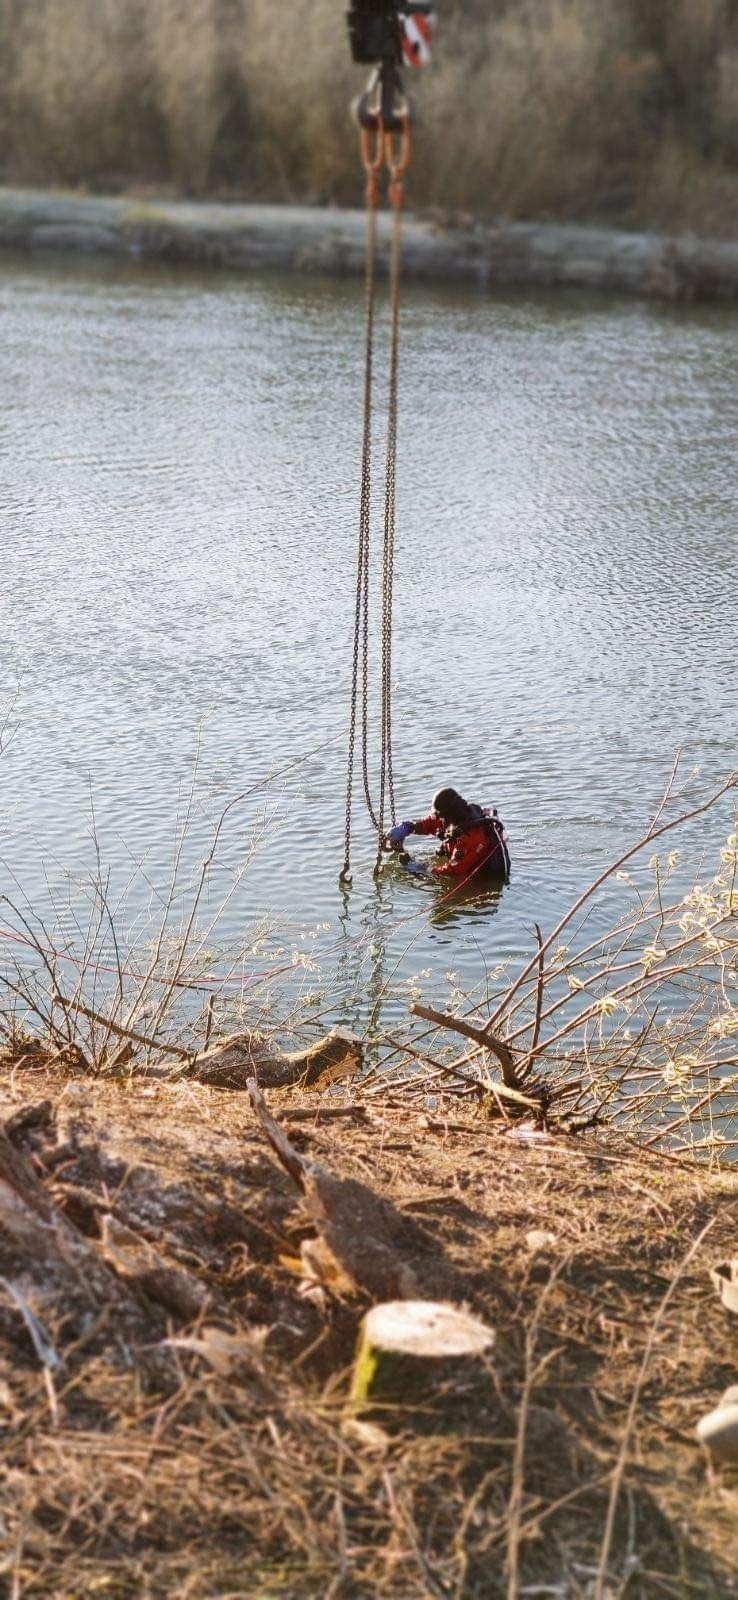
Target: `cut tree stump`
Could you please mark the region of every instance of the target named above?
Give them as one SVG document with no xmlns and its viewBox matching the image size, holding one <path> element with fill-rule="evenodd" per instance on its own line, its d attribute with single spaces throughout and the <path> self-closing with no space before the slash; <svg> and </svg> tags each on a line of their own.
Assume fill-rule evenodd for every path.
<svg viewBox="0 0 738 1600">
<path fill-rule="evenodd" d="M 266 1041 L 251 1033 L 229 1036 L 197 1056 L 189 1075 L 210 1086 L 227 1089 L 245 1089 L 250 1079 L 255 1078 L 261 1088 L 283 1088 L 296 1086 L 321 1090 L 358 1072 L 363 1064 L 362 1041 L 354 1035 L 335 1029 L 306 1050 L 289 1053 L 276 1052 Z"/>
<path fill-rule="evenodd" d="M 738 1314 L 738 1257 L 718 1265 L 710 1271 L 710 1278 L 720 1297 L 724 1306 L 728 1311 Z"/>
<path fill-rule="evenodd" d="M 448 1304 L 424 1300 L 401 1300 L 374 1306 L 363 1319 L 351 1384 L 350 1407 L 359 1411 L 381 1407 L 437 1407 L 440 1402 L 447 1406 L 450 1398 L 463 1392 L 477 1375 L 479 1358 L 493 1346 L 494 1332 L 470 1313 Z"/>
</svg>

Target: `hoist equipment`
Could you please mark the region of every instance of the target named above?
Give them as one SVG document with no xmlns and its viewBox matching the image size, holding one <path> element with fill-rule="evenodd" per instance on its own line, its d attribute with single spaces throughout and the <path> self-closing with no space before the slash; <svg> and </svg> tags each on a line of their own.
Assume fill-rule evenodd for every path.
<svg viewBox="0 0 738 1600">
<path fill-rule="evenodd" d="M 376 68 L 369 85 L 370 93 L 376 83 L 380 88 L 380 111 L 385 128 L 389 130 L 395 111 L 396 102 L 404 99 L 400 72 L 401 66 L 419 67 L 429 62 L 435 18 L 432 6 L 425 0 L 353 0 L 347 18 L 352 57 L 359 64 L 370 64 Z"/>
<path fill-rule="evenodd" d="M 343 885 L 351 883 L 350 856 L 354 764 L 359 692 L 361 696 L 361 737 L 363 790 L 368 813 L 377 832 L 376 876 L 381 859 L 387 809 L 393 824 L 396 818 L 392 753 L 391 702 L 392 613 L 396 504 L 396 474 L 399 356 L 399 303 L 402 211 L 404 196 L 404 177 L 410 161 L 412 108 L 403 88 L 402 66 L 420 66 L 429 58 L 434 16 L 428 0 L 353 0 L 347 16 L 351 52 L 355 62 L 373 66 L 367 87 L 352 109 L 359 126 L 361 156 L 366 178 L 365 357 L 360 501 L 348 746 L 344 860 L 339 880 Z M 378 800 L 375 805 L 371 792 L 368 743 L 372 405 L 376 274 L 377 215 L 380 174 L 385 167 L 389 177 L 388 192 L 392 215 L 389 286 L 390 308 L 389 382 L 381 575 L 380 757 Z"/>
</svg>

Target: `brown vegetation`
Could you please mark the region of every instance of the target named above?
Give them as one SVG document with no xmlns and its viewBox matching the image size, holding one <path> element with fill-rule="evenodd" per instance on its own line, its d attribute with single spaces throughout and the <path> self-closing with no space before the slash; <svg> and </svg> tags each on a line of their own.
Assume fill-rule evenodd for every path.
<svg viewBox="0 0 738 1600">
<path fill-rule="evenodd" d="M 447 1261 L 457 1292 L 497 1332 L 493 1354 L 439 1412 L 354 1419 L 347 1405 L 357 1330 L 370 1299 L 360 1248 L 336 1272 L 315 1249 L 316 1214 L 270 1155 L 244 1094 L 189 1085 L 67 1077 L 38 1065 L 6 1076 L 3 1178 L 15 1185 L 45 1252 L 28 1251 L 28 1234 L 0 1234 L 0 1386 L 5 1446 L 0 1485 L 5 1526 L 4 1591 L 26 1597 L 281 1596 L 489 1597 L 535 1593 L 660 1596 L 729 1594 L 735 1567 L 736 1486 L 729 1472 L 711 1478 L 693 1429 L 735 1374 L 735 1322 L 710 1286 L 709 1266 L 733 1250 L 738 1212 L 735 1178 L 710 1176 L 596 1135 L 527 1140 L 475 1115 L 396 1108 L 387 1094 L 349 1102 L 336 1090 L 325 1112 L 317 1095 L 289 1089 L 276 1104 L 291 1140 L 352 1196 L 378 1190 L 383 1215 L 397 1218 L 392 1244 L 430 1284 Z"/>
<path fill-rule="evenodd" d="M 290 1056 L 279 1053 L 204 959 L 218 917 L 197 921 L 228 806 L 186 894 L 180 884 L 183 831 L 147 947 L 134 952 L 115 923 L 103 864 L 87 885 L 88 923 L 74 910 L 79 945 L 4 896 L 0 1024 L 0 1419 L 5 1434 L 0 1499 L 6 1541 L 0 1576 L 9 1597 L 213 1600 L 212 1596 L 490 1600 L 542 1593 L 591 1599 L 730 1594 L 736 1566 L 736 1472 L 709 1467 L 694 1428 L 735 1379 L 736 1319 L 724 1291 L 736 1257 L 738 1109 L 736 966 L 738 831 L 728 833 L 717 870 L 685 894 L 675 892 L 672 834 L 732 799 L 733 778 L 702 799 L 677 794 L 678 759 L 646 831 L 583 892 L 515 972 L 486 973 L 475 994 L 454 994 L 447 1012 L 411 993 L 415 1022 L 368 1038 L 370 1065 L 355 1040 L 335 1033 Z M 492 1353 L 446 1377 L 432 1401 L 356 1415 L 351 1370 L 360 1324 L 370 1304 L 407 1297 L 466 1305 L 496 1335 Z M 593 913 L 604 885 L 624 895 L 622 915 L 603 932 Z M 628 875 L 639 855 L 657 847 L 644 874 Z"/>
<path fill-rule="evenodd" d="M 436 60 L 416 86 L 422 121 L 413 173 L 413 203 L 516 218 L 550 216 L 731 233 L 738 190 L 738 15 L 734 0 L 618 0 L 609 6 L 583 0 L 448 0 L 441 5 Z M 174 186 L 179 192 L 228 194 L 246 198 L 348 203 L 359 200 L 362 186 L 346 107 L 363 82 L 349 58 L 342 8 L 335 0 L 294 0 L 286 13 L 268 0 L 83 0 L 0 0 L 0 128 L 7 180 L 43 183 Z"/>
</svg>

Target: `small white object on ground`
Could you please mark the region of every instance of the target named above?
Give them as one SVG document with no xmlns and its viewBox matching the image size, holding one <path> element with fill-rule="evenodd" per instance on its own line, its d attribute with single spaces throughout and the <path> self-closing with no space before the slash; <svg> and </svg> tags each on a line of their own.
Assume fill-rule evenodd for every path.
<svg viewBox="0 0 738 1600">
<path fill-rule="evenodd" d="M 557 1244 L 557 1238 L 555 1234 L 549 1231 L 541 1229 L 532 1229 L 526 1235 L 526 1245 L 533 1254 L 553 1250 Z"/>
<path fill-rule="evenodd" d="M 726 1390 L 718 1406 L 699 1421 L 696 1430 L 698 1437 L 715 1461 L 727 1464 L 738 1464 L 738 1385 L 733 1385 Z"/>
<path fill-rule="evenodd" d="M 728 1262 L 722 1263 L 710 1270 L 710 1277 L 726 1309 L 738 1314 L 738 1257 Z"/>
<path fill-rule="evenodd" d="M 400 1300 L 375 1306 L 367 1314 L 364 1320 L 364 1333 L 369 1342 L 384 1351 L 430 1359 L 480 1354 L 494 1343 L 494 1331 L 468 1313 L 453 1306 L 431 1301 Z"/>
</svg>

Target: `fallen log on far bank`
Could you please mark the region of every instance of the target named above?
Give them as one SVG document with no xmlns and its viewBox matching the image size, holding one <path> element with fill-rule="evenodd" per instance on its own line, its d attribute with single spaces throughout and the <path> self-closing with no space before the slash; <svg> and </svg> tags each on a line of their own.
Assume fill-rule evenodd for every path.
<svg viewBox="0 0 738 1600">
<path fill-rule="evenodd" d="M 277 1050 L 259 1034 L 249 1031 L 223 1037 L 211 1046 L 200 1051 L 143 1032 L 87 1006 L 79 998 L 71 1002 L 58 992 L 57 998 L 67 1013 L 81 1015 L 105 1030 L 108 1035 L 162 1056 L 173 1056 L 184 1064 L 178 1071 L 212 1087 L 228 1089 L 245 1089 L 249 1078 L 256 1076 L 263 1087 L 274 1088 L 298 1087 L 322 1090 L 358 1072 L 363 1067 L 363 1046 L 359 1037 L 340 1029 L 334 1029 L 306 1049 L 287 1053 Z M 170 1072 L 159 1063 L 146 1069 L 148 1076 L 160 1077 Z M 119 1052 L 112 1060 L 119 1066 L 121 1057 Z M 86 1066 L 84 1058 L 80 1053 L 80 1066 Z"/>
</svg>

